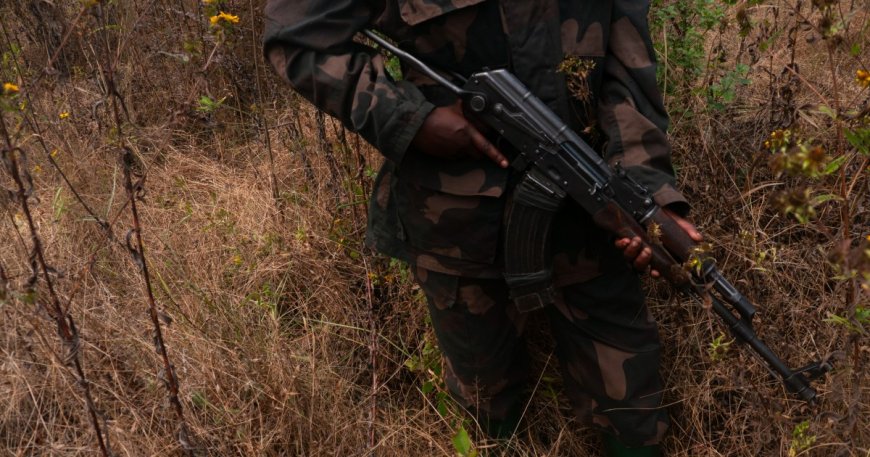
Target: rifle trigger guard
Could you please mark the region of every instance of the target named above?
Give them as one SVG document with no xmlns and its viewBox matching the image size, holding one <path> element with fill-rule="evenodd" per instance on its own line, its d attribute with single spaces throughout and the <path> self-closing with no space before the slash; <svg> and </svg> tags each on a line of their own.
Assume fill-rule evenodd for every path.
<svg viewBox="0 0 870 457">
<path fill-rule="evenodd" d="M 827 373 L 833 370 L 833 366 L 827 361 L 824 360 L 811 363 L 805 366 L 795 370 L 795 374 L 801 374 L 809 381 L 815 380 L 821 378 Z"/>
</svg>

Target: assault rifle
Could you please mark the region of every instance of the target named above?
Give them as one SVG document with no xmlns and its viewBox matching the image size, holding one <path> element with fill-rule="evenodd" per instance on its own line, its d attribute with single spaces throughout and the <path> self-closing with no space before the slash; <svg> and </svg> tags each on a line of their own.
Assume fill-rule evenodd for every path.
<svg viewBox="0 0 870 457">
<path fill-rule="evenodd" d="M 697 245 L 677 224 L 674 218 L 655 203 L 648 189 L 638 183 L 620 166 L 608 167 L 603 158 L 513 75 L 504 69 L 478 72 L 465 79 L 460 87 L 415 57 L 368 30 L 364 35 L 457 95 L 473 116 L 496 132 L 514 147 L 513 157 L 509 157 L 511 166 L 523 174 L 512 195 L 505 235 L 505 275 L 513 299 L 521 311 L 528 311 L 546 306 L 553 301 L 548 240 L 552 217 L 566 197 L 574 200 L 590 214 L 597 225 L 622 238 L 640 237 L 652 250 L 651 265 L 672 283 L 689 291 L 708 303 L 736 338 L 749 346 L 774 376 L 778 376 L 789 390 L 808 403 L 814 403 L 817 394 L 809 383 L 831 369 L 827 362 L 818 361 L 796 370 L 790 369 L 755 333 L 752 322 L 757 308 L 723 277 L 712 258 L 700 252 Z"/>
</svg>

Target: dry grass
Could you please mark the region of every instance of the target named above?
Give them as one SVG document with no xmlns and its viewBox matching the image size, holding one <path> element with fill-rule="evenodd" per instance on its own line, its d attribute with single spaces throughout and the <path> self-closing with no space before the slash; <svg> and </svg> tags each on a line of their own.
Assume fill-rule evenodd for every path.
<svg viewBox="0 0 870 457">
<path fill-rule="evenodd" d="M 136 154 L 146 193 L 139 203 L 145 250 L 169 356 L 174 365 L 193 447 L 207 455 L 455 455 L 451 440 L 463 418 L 454 411 L 439 415 L 436 395 L 420 390 L 432 374 L 407 369 L 407 359 L 421 359 L 431 336 L 421 298 L 402 267 L 361 249 L 366 197 L 379 155 L 331 120 L 318 116 L 263 68 L 257 43 L 259 2 L 232 1 L 225 7 L 243 18 L 226 41 L 216 40 L 198 2 L 122 2 L 91 9 L 36 0 L 1 6 L 3 51 L 9 56 L 13 42 L 23 49 L 0 66 L 4 81 L 16 81 L 29 101 L 24 113 L 3 113 L 13 131 L 26 120 L 13 140 L 26 151 L 35 184 L 33 212 L 59 294 L 81 335 L 80 357 L 111 449 L 119 456 L 180 454 L 179 422 L 168 402 L 141 275 L 123 241 L 132 224 L 117 144 L 122 141 Z M 821 205 L 816 223 L 800 224 L 771 208 L 776 192 L 800 180 L 775 176 L 755 154 L 779 119 L 774 97 L 787 81 L 782 72 L 794 48 L 801 75 L 788 109 L 808 112 L 824 98 L 866 107 L 867 93 L 851 81 L 867 59 L 838 56 L 834 62 L 840 85 L 835 91 L 824 46 L 807 44 L 804 29 L 792 48 L 780 37 L 768 51 L 750 51 L 768 37 L 751 35 L 741 43 L 733 26 L 709 35 L 711 53 L 720 41 L 728 59 L 750 64 L 752 84 L 739 88 L 736 101 L 724 110 L 675 115 L 672 133 L 682 184 L 695 205 L 694 213 L 726 271 L 762 308 L 758 333 L 791 365 L 835 354 L 838 368 L 818 385 L 823 404 L 812 409 L 789 397 L 745 351 L 733 347 L 720 362 L 708 356 L 711 340 L 722 331 L 709 311 L 652 283 L 650 297 L 666 343 L 665 373 L 673 427 L 665 444 L 670 456 L 788 456 L 796 425 L 806 420 L 816 441 L 798 454 L 809 456 L 870 456 L 867 330 L 860 334 L 822 319 L 868 301 L 861 291 L 849 302 L 849 282 L 837 281 L 827 258 L 836 248 L 842 217 L 837 202 Z M 0 269 L 8 279 L 7 294 L 0 280 L 0 311 L 3 321 L 0 370 L 0 446 L 2 455 L 95 455 L 98 450 L 79 384 L 59 355 L 64 350 L 45 304 L 49 299 L 44 276 L 28 296 L 30 236 L 17 201 L 0 195 Z M 542 371 L 517 440 L 499 446 L 476 440 L 478 448 L 493 455 L 595 455 L 596 435 L 568 419 L 544 323 L 534 323 L 537 365 Z M 853 236 L 868 234 L 867 170 L 853 160 L 847 174 L 858 177 L 849 201 Z M 118 131 L 106 93 L 105 70 L 110 66 L 128 113 Z M 54 149 L 59 166 L 96 216 L 112 222 L 113 240 L 93 220 L 47 159 Z M 787 29 L 788 11 L 779 3 L 750 9 L 750 16 Z M 830 123 L 806 121 L 800 117 L 803 134 L 835 147 Z M 867 20 L 857 3 L 848 40 L 868 47 Z M 678 91 L 668 99 L 670 106 L 698 111 L 704 96 Z M 217 109 L 197 111 L 202 95 L 224 102 Z M 9 176 L 0 173 L 0 187 L 15 187 Z M 52 55 L 54 70 L 43 72 Z"/>
</svg>

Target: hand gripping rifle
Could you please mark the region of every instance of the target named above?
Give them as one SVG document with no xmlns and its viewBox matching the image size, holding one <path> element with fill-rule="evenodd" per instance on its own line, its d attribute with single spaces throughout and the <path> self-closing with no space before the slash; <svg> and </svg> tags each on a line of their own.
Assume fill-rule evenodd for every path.
<svg viewBox="0 0 870 457">
<path fill-rule="evenodd" d="M 475 73 L 458 86 L 410 54 L 398 48 L 367 29 L 365 35 L 458 96 L 473 115 L 508 141 L 517 151 L 510 159 L 512 167 L 523 174 L 513 193 L 506 226 L 505 245 L 505 277 L 516 305 L 524 313 L 553 303 L 554 291 L 551 280 L 549 235 L 552 218 L 566 197 L 575 200 L 591 215 L 596 224 L 621 238 L 640 237 L 652 250 L 651 265 L 671 282 L 686 289 L 709 303 L 737 339 L 749 345 L 773 375 L 779 377 L 789 390 L 808 403 L 814 402 L 817 394 L 809 383 L 831 369 L 827 362 L 815 362 L 796 370 L 790 369 L 754 332 L 752 320 L 756 310 L 753 304 L 722 276 L 713 259 L 699 254 L 696 244 L 677 224 L 673 218 L 653 201 L 650 191 L 632 179 L 618 164 L 612 170 L 594 150 L 512 74 L 503 69 Z M 695 266 L 685 267 L 690 262 Z"/>
</svg>

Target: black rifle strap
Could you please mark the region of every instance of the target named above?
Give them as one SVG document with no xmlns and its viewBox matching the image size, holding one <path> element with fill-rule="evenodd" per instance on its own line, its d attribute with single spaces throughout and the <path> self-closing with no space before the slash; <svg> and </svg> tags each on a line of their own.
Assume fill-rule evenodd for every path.
<svg viewBox="0 0 870 457">
<path fill-rule="evenodd" d="M 555 291 L 552 284 L 552 255 L 550 243 L 550 234 L 553 217 L 560 207 L 566 196 L 565 192 L 540 173 L 531 169 L 522 178 L 513 191 L 507 214 L 507 220 L 505 230 L 505 279 L 510 289 L 511 297 L 520 312 L 528 312 L 542 308 L 553 302 Z"/>
</svg>

